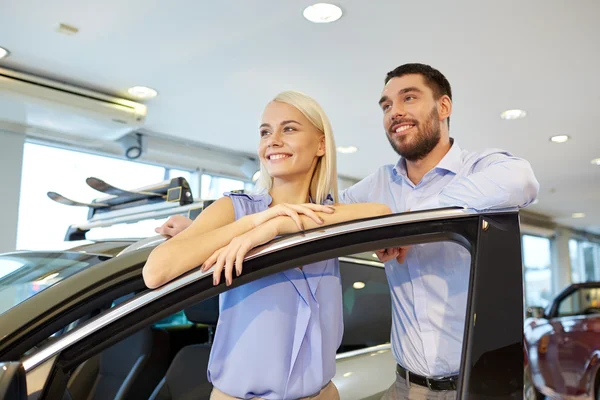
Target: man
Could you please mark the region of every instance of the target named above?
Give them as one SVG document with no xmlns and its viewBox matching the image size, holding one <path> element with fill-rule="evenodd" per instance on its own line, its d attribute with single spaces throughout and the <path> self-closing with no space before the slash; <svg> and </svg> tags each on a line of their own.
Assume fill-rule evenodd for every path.
<svg viewBox="0 0 600 400">
<path fill-rule="evenodd" d="M 379 103 L 383 112 L 383 123 L 388 140 L 400 157 L 396 165 L 386 165 L 342 193 L 341 203 L 370 202 L 385 203 L 394 213 L 451 206 L 463 206 L 477 210 L 504 208 L 525 207 L 536 198 L 539 187 L 529 163 L 500 150 L 473 152 L 461 150 L 457 142 L 449 136 L 449 124 L 452 107 L 451 87 L 444 75 L 430 66 L 421 64 L 405 64 L 388 73 Z M 391 337 L 393 353 L 398 364 L 396 381 L 382 399 L 452 399 L 456 397 L 456 379 L 459 372 L 467 301 L 470 264 L 470 253 L 465 249 L 452 243 L 435 243 L 404 248 L 385 249 L 377 252 L 379 259 L 384 262 L 392 297 L 393 322 Z"/>
</svg>

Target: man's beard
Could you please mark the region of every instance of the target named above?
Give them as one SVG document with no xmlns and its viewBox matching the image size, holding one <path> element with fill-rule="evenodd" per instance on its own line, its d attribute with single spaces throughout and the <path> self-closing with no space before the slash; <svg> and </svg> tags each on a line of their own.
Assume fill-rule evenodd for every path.
<svg viewBox="0 0 600 400">
<path fill-rule="evenodd" d="M 396 136 L 395 133 L 386 132 L 389 141 L 394 150 L 402 157 L 409 161 L 416 161 L 421 160 L 433 150 L 439 142 L 441 137 L 439 115 L 436 107 L 434 107 L 428 118 L 422 125 L 414 120 L 408 122 L 414 123 L 418 131 L 407 144 L 408 135 Z M 405 122 L 401 120 L 393 122 L 391 126 L 399 122 Z"/>
</svg>

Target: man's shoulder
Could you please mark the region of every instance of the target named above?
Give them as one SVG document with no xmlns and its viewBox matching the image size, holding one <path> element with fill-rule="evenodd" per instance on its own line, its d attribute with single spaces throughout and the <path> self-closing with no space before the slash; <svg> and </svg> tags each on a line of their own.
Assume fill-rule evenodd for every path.
<svg viewBox="0 0 600 400">
<path fill-rule="evenodd" d="M 340 203 L 351 203 L 366 202 L 370 201 L 371 195 L 376 188 L 380 188 L 388 183 L 391 180 L 395 165 L 391 164 L 378 167 L 375 171 L 348 188 L 340 192 Z"/>
<path fill-rule="evenodd" d="M 387 178 L 393 175 L 395 167 L 395 165 L 393 164 L 388 164 L 378 167 L 377 169 L 367 176 L 359 181 L 359 182 L 370 181 L 374 179 L 380 179 L 383 177 Z"/>
<path fill-rule="evenodd" d="M 373 173 L 378 174 L 384 174 L 388 175 L 392 174 L 397 165 L 393 164 L 386 164 L 377 168 L 375 172 Z"/>
<path fill-rule="evenodd" d="M 513 157 L 511 153 L 505 150 L 498 148 L 485 148 L 485 149 L 477 151 L 462 150 L 461 155 L 461 161 L 464 166 L 470 166 L 479 162 L 483 160 L 491 158 L 493 159 L 509 157 Z"/>
</svg>

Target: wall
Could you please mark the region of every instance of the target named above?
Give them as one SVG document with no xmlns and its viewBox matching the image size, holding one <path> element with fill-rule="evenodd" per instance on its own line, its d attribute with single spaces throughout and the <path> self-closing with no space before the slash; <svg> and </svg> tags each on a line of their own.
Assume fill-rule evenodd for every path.
<svg viewBox="0 0 600 400">
<path fill-rule="evenodd" d="M 23 155 L 24 135 L 0 130 L 0 169 L 1 173 L 0 188 L 0 219 L 1 223 L 0 234 L 0 253 L 15 250 L 16 242 L 21 175 Z"/>
</svg>

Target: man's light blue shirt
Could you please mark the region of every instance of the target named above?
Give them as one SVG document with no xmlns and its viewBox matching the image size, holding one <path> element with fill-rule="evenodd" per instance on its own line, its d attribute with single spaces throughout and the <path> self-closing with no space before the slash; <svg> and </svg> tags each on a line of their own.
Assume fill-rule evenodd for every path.
<svg viewBox="0 0 600 400">
<path fill-rule="evenodd" d="M 442 242 L 411 246 L 403 265 L 394 260 L 384 264 L 391 292 L 393 319 L 391 338 L 393 352 L 398 363 L 412 372 L 429 377 L 454 375 L 459 372 L 467 302 L 470 265 L 470 255 L 468 251 L 455 243 Z M 408 177 L 405 160 L 401 158 L 397 164 L 383 166 L 374 173 L 341 193 L 340 203 L 376 202 L 386 204 L 396 213 L 453 206 L 462 206 L 481 211 L 492 209 L 503 209 L 527 206 L 536 199 L 539 185 L 528 162 L 501 150 L 491 149 L 479 153 L 463 151 L 455 141 L 444 158 L 415 185 Z"/>
</svg>

